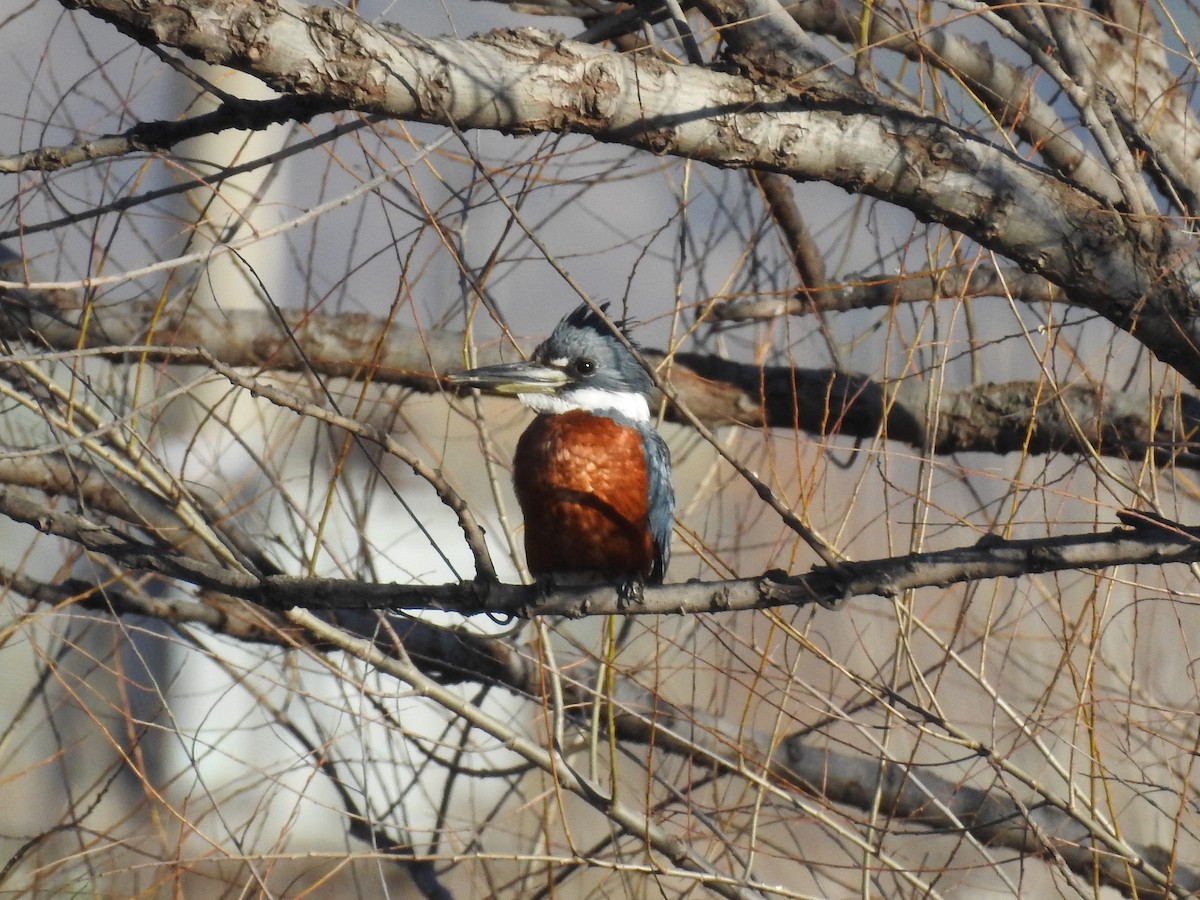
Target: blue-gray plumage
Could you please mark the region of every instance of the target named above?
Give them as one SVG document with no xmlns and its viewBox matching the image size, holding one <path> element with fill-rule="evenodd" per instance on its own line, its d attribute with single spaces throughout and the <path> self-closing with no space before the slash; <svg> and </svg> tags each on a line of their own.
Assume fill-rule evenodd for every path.
<svg viewBox="0 0 1200 900">
<path fill-rule="evenodd" d="M 656 430 L 644 426 L 638 429 L 641 433 L 648 478 L 648 524 L 654 548 L 654 558 L 652 568 L 646 578 L 649 583 L 662 583 L 670 560 L 670 544 L 673 526 L 675 498 L 671 476 L 671 461 L 669 448 Z"/>
<path fill-rule="evenodd" d="M 599 316 L 585 305 L 568 314 L 526 362 L 484 367 L 450 376 L 450 381 L 516 395 L 539 415 L 520 438 L 514 462 L 514 483 L 526 524 L 525 544 L 529 570 L 535 574 L 586 573 L 609 577 L 640 578 L 652 583 L 662 582 L 669 562 L 674 503 L 669 449 L 652 424 L 649 403 L 653 388 L 652 380 Z"/>
</svg>

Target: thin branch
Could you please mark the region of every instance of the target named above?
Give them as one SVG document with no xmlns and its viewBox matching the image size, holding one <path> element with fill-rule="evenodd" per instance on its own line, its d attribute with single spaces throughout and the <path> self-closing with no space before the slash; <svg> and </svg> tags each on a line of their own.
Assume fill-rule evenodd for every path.
<svg viewBox="0 0 1200 900">
<path fill-rule="evenodd" d="M 878 790 L 883 813 L 921 827 L 947 833 L 969 832 L 979 841 L 1029 853 L 1032 847 L 1059 854 L 1074 871 L 1132 895 L 1164 883 L 1145 874 L 1147 867 L 1171 871 L 1170 889 L 1179 894 L 1200 889 L 1200 873 L 1181 866 L 1170 869 L 1167 851 L 1153 846 L 1135 846 L 1132 859 L 1094 852 L 1088 832 L 1066 809 L 1041 807 L 1032 819 L 1023 805 L 998 791 L 976 788 L 922 769 L 891 765 L 814 744 L 803 731 L 775 741 L 746 731 L 731 756 L 727 729 L 699 724 L 698 712 L 681 709 L 653 695 L 643 710 L 627 703 L 614 715 L 613 726 L 621 742 L 649 745 L 728 775 L 740 775 L 746 767 L 765 763 L 775 781 L 834 803 L 864 810 L 872 808 Z M 381 629 L 377 613 L 314 613 L 314 619 L 345 630 L 394 659 L 410 658 L 422 674 L 446 685 L 464 680 L 501 685 L 522 695 L 538 697 L 542 687 L 537 669 L 506 642 L 409 619 Z M 74 579 L 49 585 L 21 573 L 0 569 L 0 584 L 42 604 L 80 608 L 120 616 L 147 616 L 173 625 L 196 624 L 240 640 L 333 651 L 343 648 L 344 642 L 331 640 L 325 631 L 310 635 L 275 614 L 247 606 L 219 608 L 193 601 L 165 599 Z M 585 693 L 577 681 L 566 684 L 568 709 L 588 709 Z"/>
<path fill-rule="evenodd" d="M 329 143 L 344 135 L 353 133 L 374 123 L 375 117 L 366 116 L 339 123 L 312 137 L 281 148 L 261 157 L 205 174 L 194 173 L 191 179 L 182 183 L 118 197 L 108 203 L 97 203 L 57 218 L 46 219 L 36 223 L 22 222 L 15 228 L 0 232 L 0 241 L 56 230 L 66 225 L 73 225 L 87 220 L 149 204 L 166 197 L 181 195 L 200 188 L 214 186 L 245 173 L 254 171 Z"/>
<path fill-rule="evenodd" d="M 1003 127 L 1011 127 L 1057 171 L 1113 202 L 1121 198 L 1120 187 L 1110 171 L 1090 152 L 1049 104 L 1039 97 L 1033 81 L 1018 67 L 994 54 L 987 44 L 970 40 L 946 27 L 929 27 L 911 21 L 905 11 L 891 3 L 856 0 L 813 0 L 788 5 L 788 11 L 805 29 L 855 46 L 861 41 L 864 22 L 868 29 L 865 39 L 873 47 L 893 51 L 951 74 L 970 88 Z"/>
<path fill-rule="evenodd" d="M 1188 897 L 1200 888 L 1200 871 L 1173 863 L 1169 849 L 1154 845 L 1132 845 L 1133 854 L 1115 853 L 1098 841 L 1099 836 L 1059 805 L 1023 804 L 996 790 L 976 788 L 920 768 L 854 757 L 790 737 L 778 742 L 772 757 L 772 774 L 838 804 L 865 810 L 873 809 L 877 795 L 880 814 L 944 833 L 968 832 L 984 845 L 1009 847 L 1025 855 L 1060 857 L 1073 872 L 1137 898 L 1149 891 L 1160 897 L 1164 890 L 1174 897 Z"/>
<path fill-rule="evenodd" d="M 732 48 L 738 64 L 747 63 L 756 69 L 781 77 L 793 83 L 798 90 L 827 99 L 872 101 L 870 93 L 857 79 L 837 68 L 806 31 L 791 17 L 778 0 L 693 0 L 693 5 L 720 30 L 722 39 Z"/>
<path fill-rule="evenodd" d="M 140 123 L 120 134 L 101 136 L 57 147 L 43 147 L 24 153 L 0 157 L 0 174 L 34 171 L 51 172 L 99 159 L 119 157 L 140 152 L 155 152 L 169 149 L 181 142 L 203 135 L 214 134 L 227 129 L 261 130 L 280 123 L 305 123 L 317 115 L 337 108 L 316 98 L 293 95 L 264 100 L 228 99 L 212 112 L 180 121 L 156 121 Z"/>
<path fill-rule="evenodd" d="M 245 375 L 222 363 L 202 349 L 200 358 L 207 366 L 233 384 L 280 407 L 325 423 L 378 446 L 405 464 L 434 490 L 438 498 L 455 516 L 474 561 L 476 580 L 495 580 L 497 576 L 483 529 L 463 498 L 435 467 L 427 463 L 402 443 L 373 425 L 332 412 L 314 404 L 301 401 L 278 387 Z"/>
<path fill-rule="evenodd" d="M 825 262 L 815 242 L 795 201 L 791 182 L 783 176 L 751 170 L 751 176 L 764 197 L 772 217 L 780 231 L 785 245 L 790 254 L 802 288 L 796 295 L 810 298 L 811 306 L 819 310 L 824 308 L 827 282 Z"/>
<path fill-rule="evenodd" d="M 239 641 L 291 648 L 302 645 L 321 652 L 338 649 L 296 628 L 277 612 L 232 597 L 206 592 L 200 601 L 177 595 L 156 596 L 120 583 L 97 583 L 80 579 L 65 579 L 48 584 L 25 573 L 0 567 L 0 588 L 9 589 L 40 604 L 119 616 L 142 616 L 175 627 L 197 625 Z M 428 675 L 444 684 L 470 683 L 501 686 L 515 693 L 534 696 L 541 690 L 537 667 L 505 640 L 486 636 L 465 628 L 448 627 L 408 617 L 393 617 L 383 629 L 378 612 L 371 610 L 315 610 L 314 615 L 356 637 L 372 641 L 379 650 L 393 656 L 406 652 Z"/>
<path fill-rule="evenodd" d="M 723 321 L 751 321 L 774 318 L 785 315 L 800 316 L 816 312 L 837 312 L 862 309 L 889 308 L 898 304 L 920 303 L 969 297 L 1008 297 L 1020 302 L 1034 304 L 1065 301 L 1064 291 L 1043 277 L 1011 267 L 980 266 L 969 269 L 949 268 L 926 272 L 862 278 L 825 287 L 821 290 L 798 290 L 792 296 L 733 300 L 713 306 L 710 316 Z"/>
<path fill-rule="evenodd" d="M 177 552 L 183 550 L 215 561 L 218 557 L 195 533 L 179 515 L 178 499 L 172 500 L 99 465 L 80 458 L 72 458 L 54 451 L 43 455 L 22 455 L 0 459 L 0 483 L 35 489 L 47 497 L 64 496 L 76 500 L 85 512 L 92 511 L 119 518 L 152 536 L 159 545 Z M 279 574 L 279 569 L 230 516 L 219 515 L 200 498 L 193 498 L 209 527 L 223 539 L 244 566 L 264 574 Z"/>
<path fill-rule="evenodd" d="M 711 891 L 732 900 L 748 900 L 764 897 L 759 891 L 718 872 L 708 860 L 686 841 L 671 833 L 644 813 L 602 790 L 579 773 L 556 748 L 546 748 L 513 730 L 510 726 L 426 676 L 407 659 L 392 659 L 382 654 L 368 642 L 353 639 L 303 610 L 293 609 L 287 614 L 292 621 L 334 645 L 409 685 L 417 694 L 452 712 L 534 766 L 553 776 L 557 789 L 573 795 L 598 811 L 614 825 L 629 835 L 645 842 L 675 867 L 694 874 Z"/>
<path fill-rule="evenodd" d="M 822 565 L 801 576 L 774 570 L 756 578 L 643 587 L 633 600 L 618 586 L 530 586 L 493 583 L 467 583 L 430 586 L 367 584 L 318 578 L 266 577 L 253 584 L 237 575 L 230 581 L 230 591 L 275 609 L 291 604 L 315 608 L 439 609 L 467 614 L 487 613 L 526 618 L 538 615 L 562 615 L 574 618 L 601 615 L 680 615 L 818 604 L 835 609 L 851 597 L 872 596 L 895 598 L 907 591 L 994 578 L 1014 578 L 1057 571 L 1102 569 L 1114 566 L 1200 563 L 1200 529 L 1158 525 L 1144 519 L 1141 526 L 1108 531 L 1007 541 L 989 534 L 974 545 L 954 549 L 840 564 L 837 570 Z"/>
<path fill-rule="evenodd" d="M 648 695 L 641 704 L 627 702 L 613 724 L 624 742 L 646 744 L 725 774 L 746 776 L 746 769 L 768 772 L 773 783 L 781 783 L 832 803 L 879 814 L 945 834 L 969 834 L 982 845 L 1008 847 L 1024 855 L 1059 856 L 1071 870 L 1091 881 L 1095 879 L 1134 898 L 1142 891 L 1166 889 L 1173 896 L 1185 896 L 1200 887 L 1200 870 L 1172 864 L 1169 850 L 1158 845 L 1128 845 L 1114 850 L 1113 835 L 1082 812 L 1086 809 L 1036 786 L 1028 803 L 1022 803 L 999 785 L 984 789 L 938 775 L 930 764 L 918 766 L 838 751 L 812 740 L 808 729 L 785 736 L 758 734 L 699 710 L 678 707 L 658 695 Z M 938 726 L 943 722 L 893 690 L 872 686 L 883 701 Z M 995 755 L 995 749 L 975 741 L 972 746 L 981 757 Z"/>
</svg>

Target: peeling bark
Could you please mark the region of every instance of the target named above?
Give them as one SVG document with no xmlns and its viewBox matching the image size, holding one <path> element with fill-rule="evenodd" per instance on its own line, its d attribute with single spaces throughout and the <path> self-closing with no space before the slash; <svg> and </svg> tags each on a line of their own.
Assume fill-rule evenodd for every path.
<svg viewBox="0 0 1200 900">
<path fill-rule="evenodd" d="M 820 102 L 767 73 L 729 74 L 640 55 L 625 56 L 530 29 L 500 31 L 468 40 L 417 37 L 400 29 L 377 29 L 348 12 L 281 0 L 269 6 L 244 0 L 213 0 L 193 16 L 188 0 L 71 0 L 70 4 L 112 22 L 138 41 L 176 47 L 190 55 L 250 72 L 278 90 L 394 117 L 515 133 L 576 131 L 614 142 L 730 167 L 752 166 L 803 180 L 820 179 L 906 207 L 920 219 L 945 224 L 1062 287 L 1069 300 L 1099 313 L 1133 335 L 1192 382 L 1200 385 L 1200 266 L 1193 241 L 1167 223 L 1130 217 L 1074 184 L 970 134 L 878 98 L 867 101 L 856 87 L 831 100 L 834 82 L 823 82 Z"/>
</svg>

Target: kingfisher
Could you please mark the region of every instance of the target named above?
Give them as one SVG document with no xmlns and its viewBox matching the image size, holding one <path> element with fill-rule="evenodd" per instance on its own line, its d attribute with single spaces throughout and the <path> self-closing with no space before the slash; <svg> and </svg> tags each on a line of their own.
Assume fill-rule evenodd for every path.
<svg viewBox="0 0 1200 900">
<path fill-rule="evenodd" d="M 451 382 L 516 396 L 537 415 L 520 437 L 513 461 L 513 482 L 525 524 L 525 546 L 528 569 L 536 577 L 595 577 L 626 582 L 661 583 L 669 563 L 674 501 L 669 448 L 652 424 L 650 403 L 653 387 L 650 377 L 600 314 L 585 303 L 564 317 L 528 361 L 481 367 L 448 376 Z M 628 339 L 624 320 L 614 326 Z"/>
</svg>

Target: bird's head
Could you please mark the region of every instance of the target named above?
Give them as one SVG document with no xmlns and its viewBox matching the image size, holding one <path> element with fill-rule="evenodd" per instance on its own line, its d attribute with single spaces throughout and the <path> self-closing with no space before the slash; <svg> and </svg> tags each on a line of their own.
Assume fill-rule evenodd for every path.
<svg viewBox="0 0 1200 900">
<path fill-rule="evenodd" d="M 529 361 L 488 366 L 447 376 L 451 383 L 488 389 L 503 394 L 515 394 L 529 407 L 540 413 L 558 414 L 577 409 L 595 413 L 615 412 L 635 422 L 650 421 L 649 400 L 653 387 L 652 381 L 630 352 L 621 344 L 605 321 L 586 305 L 581 305 L 561 320 L 547 339 L 538 346 Z"/>
</svg>

